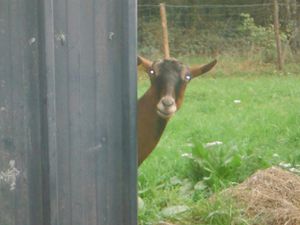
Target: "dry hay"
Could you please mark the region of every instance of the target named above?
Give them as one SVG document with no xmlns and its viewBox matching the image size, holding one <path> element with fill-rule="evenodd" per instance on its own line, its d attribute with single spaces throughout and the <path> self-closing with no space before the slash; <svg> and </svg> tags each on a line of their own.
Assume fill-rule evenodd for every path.
<svg viewBox="0 0 300 225">
<path fill-rule="evenodd" d="M 254 224 L 277 225 L 300 225 L 300 177 L 292 173 L 276 167 L 273 167 L 268 169 L 259 171 L 254 174 L 241 184 L 227 190 L 224 192 L 234 198 L 237 202 L 242 204 L 245 209 L 246 214 L 255 221 Z"/>
</svg>

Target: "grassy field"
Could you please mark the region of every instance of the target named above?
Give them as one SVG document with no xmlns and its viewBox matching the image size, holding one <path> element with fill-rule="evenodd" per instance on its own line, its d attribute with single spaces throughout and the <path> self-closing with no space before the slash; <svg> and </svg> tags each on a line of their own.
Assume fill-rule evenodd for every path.
<svg viewBox="0 0 300 225">
<path fill-rule="evenodd" d="M 236 64 L 221 59 L 217 69 L 210 75 L 193 80 L 187 89 L 183 106 L 170 122 L 158 146 L 154 152 L 143 164 L 139 169 L 139 194 L 144 204 L 140 204 L 139 215 L 139 225 L 155 224 L 159 221 L 171 221 L 177 224 L 195 225 L 200 224 L 225 225 L 234 224 L 252 224 L 249 220 L 243 217 L 243 212 L 229 199 L 219 196 L 220 191 L 242 181 L 258 169 L 285 163 L 290 163 L 289 167 L 299 167 L 300 159 L 300 77 L 299 67 L 290 65 L 289 72 L 282 74 L 275 72 L 272 66 L 256 65 L 250 62 L 236 62 Z M 142 79 L 139 83 L 139 96 L 143 93 L 149 84 L 146 80 Z M 203 147 L 206 143 L 219 141 L 224 144 L 207 149 Z M 215 201 L 207 200 L 213 194 Z M 197 59 L 189 59 L 190 63 L 195 63 Z M 241 100 L 235 104 L 234 100 Z"/>
</svg>

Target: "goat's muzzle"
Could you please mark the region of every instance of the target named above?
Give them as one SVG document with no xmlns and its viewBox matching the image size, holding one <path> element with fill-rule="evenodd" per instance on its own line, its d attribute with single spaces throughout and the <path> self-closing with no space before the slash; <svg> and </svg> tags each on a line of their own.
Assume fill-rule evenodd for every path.
<svg viewBox="0 0 300 225">
<path fill-rule="evenodd" d="M 176 103 L 173 97 L 169 96 L 164 96 L 159 102 L 157 105 L 157 113 L 160 117 L 164 119 L 168 119 L 170 118 L 176 113 L 177 109 Z"/>
</svg>

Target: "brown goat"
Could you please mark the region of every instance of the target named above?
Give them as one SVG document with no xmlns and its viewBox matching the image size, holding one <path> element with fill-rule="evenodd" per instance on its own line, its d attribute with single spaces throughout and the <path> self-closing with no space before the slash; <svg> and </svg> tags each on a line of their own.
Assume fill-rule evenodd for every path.
<svg viewBox="0 0 300 225">
<path fill-rule="evenodd" d="M 162 134 L 169 120 L 181 106 L 183 101 L 185 89 L 190 80 L 198 76 L 207 72 L 213 68 L 218 61 L 215 60 L 208 64 L 199 66 L 195 66 L 190 68 L 175 59 L 166 59 L 153 62 L 142 57 L 138 57 L 138 65 L 142 65 L 148 74 L 151 82 L 151 86 L 139 100 L 138 105 L 138 164 L 140 165 L 149 155 L 153 150 L 159 141 Z"/>
</svg>

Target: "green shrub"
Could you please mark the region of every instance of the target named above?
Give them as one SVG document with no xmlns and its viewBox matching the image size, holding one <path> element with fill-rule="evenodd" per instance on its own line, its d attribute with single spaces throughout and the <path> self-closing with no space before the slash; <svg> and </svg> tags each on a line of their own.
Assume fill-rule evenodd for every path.
<svg viewBox="0 0 300 225">
<path fill-rule="evenodd" d="M 256 25 L 254 19 L 248 14 L 241 13 L 241 17 L 243 18 L 243 24 L 239 28 L 239 30 L 243 36 L 251 50 L 250 54 L 259 54 L 262 61 L 265 62 L 274 62 L 276 59 L 276 45 L 274 35 L 274 28 L 272 24 L 263 27 L 263 26 Z M 287 35 L 283 31 L 280 35 L 281 41 L 283 45 L 287 46 Z"/>
<path fill-rule="evenodd" d="M 172 18 L 169 27 L 169 38 L 171 55 L 176 57 L 181 56 L 213 56 L 221 54 L 227 54 L 250 57 L 258 61 L 265 63 L 272 63 L 276 61 L 276 48 L 273 25 L 271 24 L 262 26 L 256 24 L 250 14 L 242 13 L 238 17 L 233 19 L 229 18 L 222 20 L 212 20 L 208 21 L 199 19 L 193 20 L 192 25 L 187 26 L 179 23 L 172 23 L 173 20 L 180 20 L 180 18 Z M 158 17 L 149 21 L 139 20 L 138 41 L 140 54 L 146 55 L 150 57 L 156 58 L 162 55 L 162 36 L 161 25 Z M 285 53 L 285 57 L 292 56 L 288 43 L 287 33 L 281 32 L 281 39 Z"/>
</svg>

